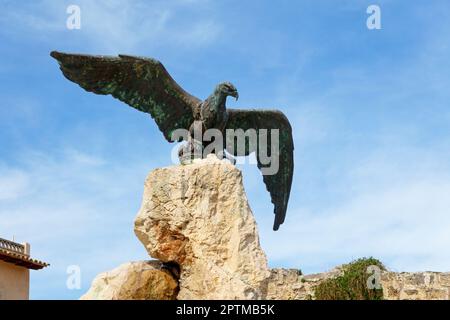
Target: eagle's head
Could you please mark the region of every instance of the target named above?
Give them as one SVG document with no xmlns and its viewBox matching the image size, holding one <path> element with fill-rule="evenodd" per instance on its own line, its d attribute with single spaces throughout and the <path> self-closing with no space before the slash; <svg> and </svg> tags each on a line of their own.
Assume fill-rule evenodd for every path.
<svg viewBox="0 0 450 320">
<path fill-rule="evenodd" d="M 224 97 L 231 96 L 238 100 L 239 96 L 238 92 L 234 85 L 229 82 L 222 82 L 216 86 L 215 93 L 217 93 L 226 96 Z"/>
</svg>

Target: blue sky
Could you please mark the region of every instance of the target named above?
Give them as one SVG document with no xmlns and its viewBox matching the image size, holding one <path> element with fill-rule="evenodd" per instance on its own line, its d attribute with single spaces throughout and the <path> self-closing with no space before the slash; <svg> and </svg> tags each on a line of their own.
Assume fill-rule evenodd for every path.
<svg viewBox="0 0 450 320">
<path fill-rule="evenodd" d="M 133 221 L 141 203 L 144 179 L 151 169 L 171 164 L 170 149 L 150 117 L 111 98 L 87 93 L 63 78 L 54 60 L 48 56 L 51 50 L 97 54 L 128 54 L 154 57 L 160 60 L 183 88 L 202 99 L 208 96 L 219 81 L 232 81 L 241 93 L 239 101 L 227 101 L 231 107 L 278 108 L 288 115 L 293 127 L 295 147 L 295 173 L 287 219 L 278 232 L 272 232 L 273 210 L 257 167 L 243 166 L 245 187 L 260 230 L 261 242 L 271 266 L 299 268 L 305 273 L 320 272 L 362 256 L 375 256 L 395 271 L 450 270 L 450 89 L 450 5 L 447 0 L 415 1 L 316 0 L 312 1 L 218 1 L 196 0 L 154 1 L 16 1 L 0 0 L 2 11 L 0 21 L 0 237 L 31 242 L 33 256 L 51 263 L 51 267 L 32 274 L 31 297 L 35 299 L 76 299 L 86 291 L 95 275 L 128 261 L 148 259 L 147 254 L 133 233 Z M 366 7 L 376 3 L 381 7 L 382 30 L 367 30 Z M 82 290 L 68 290 L 66 268 L 71 265 L 79 265 L 82 273 Z M 81 30 L 68 30 L 66 9 L 72 3 L 81 7 Z"/>
</svg>

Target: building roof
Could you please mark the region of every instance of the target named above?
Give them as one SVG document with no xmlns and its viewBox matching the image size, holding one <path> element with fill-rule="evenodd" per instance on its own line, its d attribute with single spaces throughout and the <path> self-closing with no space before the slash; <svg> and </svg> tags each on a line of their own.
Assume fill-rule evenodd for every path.
<svg viewBox="0 0 450 320">
<path fill-rule="evenodd" d="M 24 245 L 7 240 L 0 238 L 0 261 L 3 261 L 28 268 L 29 269 L 37 270 L 49 266 L 47 263 L 31 258 Z"/>
</svg>

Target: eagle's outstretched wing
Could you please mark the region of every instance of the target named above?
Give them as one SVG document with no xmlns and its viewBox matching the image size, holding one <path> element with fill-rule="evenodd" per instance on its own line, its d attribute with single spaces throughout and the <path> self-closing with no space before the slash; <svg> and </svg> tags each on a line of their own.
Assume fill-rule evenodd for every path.
<svg viewBox="0 0 450 320">
<path fill-rule="evenodd" d="M 118 99 L 139 110 L 150 114 L 154 119 L 167 140 L 170 141 L 173 130 L 181 128 L 188 129 L 194 118 L 193 114 L 201 101 L 183 90 L 173 79 L 159 61 L 152 59 L 121 55 L 117 57 L 83 55 L 77 54 L 69 54 L 52 51 L 51 56 L 57 60 L 64 75 L 68 79 L 76 83 L 86 90 L 98 94 L 105 95 L 109 94 Z"/>
<path fill-rule="evenodd" d="M 278 171 L 274 174 L 263 174 L 263 179 L 267 189 L 269 191 L 274 208 L 275 217 L 273 229 L 278 230 L 279 226 L 284 222 L 291 188 L 293 172 L 293 152 L 294 148 L 293 144 L 292 131 L 289 121 L 282 112 L 275 110 L 251 110 L 227 109 L 229 117 L 226 127 L 228 129 L 241 129 L 245 131 L 249 129 L 255 129 L 259 135 L 260 129 L 267 129 L 267 150 L 263 150 L 264 154 L 272 156 L 270 157 L 278 156 L 279 162 Z M 234 150 L 232 153 L 236 156 L 242 156 L 247 155 L 257 150 L 248 143 L 248 139 L 246 139 L 245 151 L 240 154 L 237 145 L 232 146 L 238 141 L 226 141 L 227 147 L 227 151 Z M 271 150 L 271 129 L 279 129 L 279 146 L 278 150 Z M 257 151 L 256 154 L 259 170 L 265 167 Z M 259 142 L 257 148 L 263 148 Z"/>
</svg>

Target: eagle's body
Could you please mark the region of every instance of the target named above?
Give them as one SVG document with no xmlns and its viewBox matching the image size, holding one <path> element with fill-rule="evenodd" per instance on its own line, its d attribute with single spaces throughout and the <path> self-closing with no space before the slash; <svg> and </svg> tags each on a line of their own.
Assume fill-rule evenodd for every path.
<svg viewBox="0 0 450 320">
<path fill-rule="evenodd" d="M 206 129 L 215 128 L 223 128 L 226 124 L 227 119 L 228 121 L 228 116 L 226 108 L 226 103 L 227 93 L 219 90 L 221 89 L 217 87 L 213 94 L 212 94 L 201 104 L 200 119 L 203 123 Z M 236 89 L 230 84 L 227 83 L 223 85 L 230 88 L 230 93 L 238 97 Z"/>
<path fill-rule="evenodd" d="M 189 131 L 187 147 L 182 147 L 179 152 L 180 160 L 185 159 L 185 152 L 189 153 L 199 146 L 202 150 L 207 144 L 203 141 L 198 141 L 195 135 L 196 131 L 204 132 L 209 129 L 217 129 L 224 133 L 226 129 L 241 129 L 245 131 L 252 129 L 257 131 L 277 129 L 279 133 L 279 149 L 271 150 L 271 143 L 266 146 L 266 154 L 275 153 L 279 159 L 279 170 L 274 174 L 262 176 L 275 207 L 274 231 L 284 222 L 291 187 L 293 170 L 293 143 L 291 127 L 285 115 L 278 110 L 226 109 L 226 100 L 229 95 L 238 99 L 238 93 L 235 87 L 229 82 L 220 83 L 206 100 L 202 101 L 183 90 L 172 78 L 161 63 L 154 59 L 120 55 L 116 57 L 67 54 L 53 51 L 50 55 L 59 61 L 61 70 L 66 78 L 78 84 L 87 91 L 105 95 L 109 94 L 137 109 L 150 114 L 154 119 L 167 140 L 173 143 L 172 136 L 177 129 L 184 129 Z M 224 149 L 231 151 L 236 156 L 245 156 L 262 148 L 259 144 L 252 149 L 248 144 L 242 151 L 235 147 L 225 144 Z M 263 169 L 266 165 L 257 153 L 258 168 Z M 223 154 L 223 150 L 215 150 Z M 199 156 L 206 156 L 203 152 Z"/>
<path fill-rule="evenodd" d="M 196 157 L 196 152 L 201 153 L 203 149 L 209 144 L 209 141 L 201 141 L 202 148 L 196 151 L 194 139 L 196 139 L 195 130 L 201 134 L 205 132 L 209 129 L 219 129 L 225 137 L 225 131 L 229 116 L 226 107 L 226 99 L 228 95 L 233 96 L 237 99 L 238 95 L 236 88 L 230 83 L 226 82 L 218 85 L 213 92 L 207 99 L 200 103 L 194 112 L 194 120 L 189 129 L 190 135 L 187 146 L 182 146 L 179 151 L 179 155 L 181 163 L 188 163 L 191 159 Z M 218 156 L 221 157 L 226 153 L 221 150 L 214 150 L 219 152 Z"/>
</svg>

